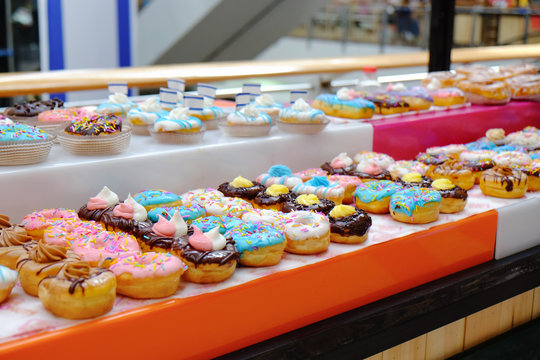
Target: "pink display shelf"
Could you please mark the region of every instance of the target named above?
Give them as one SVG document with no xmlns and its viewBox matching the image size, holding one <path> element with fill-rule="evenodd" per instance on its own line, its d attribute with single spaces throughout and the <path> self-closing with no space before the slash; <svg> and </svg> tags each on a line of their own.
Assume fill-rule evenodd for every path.
<svg viewBox="0 0 540 360">
<path fill-rule="evenodd" d="M 540 102 L 513 102 L 500 106 L 483 106 L 475 105 L 465 108 L 439 111 L 416 115 L 408 115 L 379 120 L 370 122 L 374 128 L 373 151 L 386 153 L 397 159 L 413 159 L 416 154 L 431 146 L 437 146 L 455 143 L 465 143 L 473 141 L 481 137 L 488 128 L 502 128 L 509 132 L 520 130 L 526 126 L 532 125 L 538 127 L 540 126 Z"/>
</svg>

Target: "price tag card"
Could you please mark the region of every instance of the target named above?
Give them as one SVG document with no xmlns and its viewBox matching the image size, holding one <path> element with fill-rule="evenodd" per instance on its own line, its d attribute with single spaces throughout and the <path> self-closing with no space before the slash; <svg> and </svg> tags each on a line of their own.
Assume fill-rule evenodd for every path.
<svg viewBox="0 0 540 360">
<path fill-rule="evenodd" d="M 201 96 L 193 95 L 189 94 L 185 94 L 184 97 L 184 106 L 189 108 L 191 112 L 200 113 L 198 114 L 202 113 L 203 108 L 204 104 L 204 98 Z"/>
<path fill-rule="evenodd" d="M 197 92 L 199 96 L 202 96 L 206 98 L 210 98 L 211 100 L 215 100 L 216 92 L 217 88 L 215 86 L 208 84 L 202 83 L 198 83 L 197 88 Z"/>
<path fill-rule="evenodd" d="M 168 88 L 160 88 L 160 94 L 159 92 L 160 99 L 160 103 L 163 108 L 172 108 L 177 105 L 178 98 L 177 94 L 177 90 L 172 89 Z"/>
<path fill-rule="evenodd" d="M 185 80 L 181 79 L 168 79 L 167 82 L 167 87 L 171 89 L 176 90 L 180 92 L 184 92 L 185 90 Z"/>
<path fill-rule="evenodd" d="M 306 99 L 307 97 L 307 90 L 291 90 L 290 95 L 290 99 L 291 103 L 293 103 L 300 98 Z"/>
<path fill-rule="evenodd" d="M 255 83 L 247 83 L 242 85 L 242 93 L 247 93 L 251 94 L 251 98 L 254 98 L 260 95 L 261 95 L 261 84 Z"/>
<path fill-rule="evenodd" d="M 123 82 L 124 83 L 109 83 L 108 85 L 108 89 L 109 93 L 113 94 L 116 93 L 120 93 L 126 95 L 128 94 L 128 87 L 127 83 Z"/>
<path fill-rule="evenodd" d="M 236 109 L 237 111 L 241 109 L 241 108 L 245 106 L 250 102 L 251 98 L 251 94 L 249 93 L 238 93 L 236 96 L 235 101 L 236 99 Z"/>
</svg>

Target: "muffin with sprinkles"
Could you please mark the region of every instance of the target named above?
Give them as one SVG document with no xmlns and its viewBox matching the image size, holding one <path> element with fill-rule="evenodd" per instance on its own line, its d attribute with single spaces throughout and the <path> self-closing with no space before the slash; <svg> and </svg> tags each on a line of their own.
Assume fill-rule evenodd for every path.
<svg viewBox="0 0 540 360">
<path fill-rule="evenodd" d="M 0 123 L 0 165 L 21 165 L 38 163 L 46 160 L 52 146 L 54 136 L 50 135 L 42 130 L 38 128 L 24 124 L 14 123 L 8 119 L 3 119 Z"/>
<path fill-rule="evenodd" d="M 74 121 L 63 130 L 68 134 L 84 136 L 99 136 L 115 134 L 122 130 L 122 126 L 121 119 L 114 115 L 109 114 L 103 115 L 93 114 L 75 121 Z"/>
</svg>

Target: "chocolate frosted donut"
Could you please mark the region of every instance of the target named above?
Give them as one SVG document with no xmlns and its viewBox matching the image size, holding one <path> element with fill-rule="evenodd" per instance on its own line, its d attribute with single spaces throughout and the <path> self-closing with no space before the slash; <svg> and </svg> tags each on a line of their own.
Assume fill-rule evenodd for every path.
<svg viewBox="0 0 540 360">
<path fill-rule="evenodd" d="M 442 164 L 447 161 L 451 159 L 450 157 L 444 154 L 436 155 L 432 155 L 425 153 L 420 153 L 416 156 L 415 160 L 423 163 L 427 165 L 432 165 L 434 166 Z"/>
<path fill-rule="evenodd" d="M 113 207 L 109 207 L 102 209 L 89 210 L 86 204 L 80 208 L 78 214 L 79 218 L 85 220 L 92 220 L 103 224 L 106 229 L 110 231 L 119 230 L 133 235 L 137 237 L 134 233 L 138 228 L 142 224 L 147 224 L 151 227 L 152 223 L 148 221 L 142 223 L 133 219 L 128 219 L 120 217 L 114 216 L 113 211 Z"/>
<path fill-rule="evenodd" d="M 485 160 L 473 161 L 465 161 L 463 162 L 463 166 L 469 168 L 471 171 L 476 172 L 484 171 L 489 169 L 495 166 L 495 162 L 489 159 L 483 159 Z"/>
<path fill-rule="evenodd" d="M 381 168 L 381 172 L 376 174 L 372 174 L 356 170 L 351 173 L 351 175 L 359 177 L 360 179 L 381 180 L 392 180 L 392 177 L 389 171 L 382 169 Z"/>
<path fill-rule="evenodd" d="M 122 130 L 122 123 L 120 118 L 112 114 L 100 115 L 94 114 L 89 117 L 85 117 L 79 120 L 73 122 L 65 128 L 64 132 L 75 135 L 88 136 L 109 135 L 117 133 Z"/>
<path fill-rule="evenodd" d="M 419 187 L 426 188 L 431 186 L 432 180 L 425 176 L 421 176 L 421 181 L 417 182 L 406 181 L 401 178 L 396 179 L 395 181 L 396 183 L 401 185 L 404 187 Z"/>
<path fill-rule="evenodd" d="M 222 184 L 218 186 L 218 190 L 222 192 L 225 196 L 232 197 L 237 197 L 246 200 L 253 200 L 259 193 L 266 188 L 260 183 L 255 181 L 256 182 L 251 182 L 253 186 L 245 187 L 236 187 L 232 185 L 228 182 Z"/>
<path fill-rule="evenodd" d="M 282 194 L 281 194 L 277 196 L 272 196 L 268 194 L 264 191 L 262 191 L 257 194 L 253 201 L 255 203 L 253 204 L 264 207 L 268 207 L 273 205 L 280 204 L 284 203 L 290 200 L 291 198 L 292 193 Z"/>
<path fill-rule="evenodd" d="M 371 226 L 372 222 L 371 218 L 365 211 L 360 209 L 356 209 L 355 213 L 347 216 L 335 218 L 329 215 L 329 219 L 332 233 L 336 233 L 343 236 L 361 236 L 365 235 Z"/>
<path fill-rule="evenodd" d="M 63 107 L 63 101 L 57 98 L 53 98 L 52 100 L 40 100 L 32 101 L 21 104 L 16 104 L 12 107 L 6 109 L 5 114 L 7 116 L 13 116 L 22 118 L 27 117 L 29 118 L 37 116 L 41 112 L 58 108 Z"/>
<path fill-rule="evenodd" d="M 181 256 L 181 258 L 185 259 L 194 264 L 196 268 L 199 264 L 214 264 L 223 265 L 232 261 L 238 261 L 240 258 L 240 254 L 236 249 L 234 240 L 227 238 L 225 247 L 221 250 L 203 251 L 199 251 L 189 244 L 188 239 L 193 233 L 193 228 L 190 227 L 186 237 L 174 242 L 171 248 L 171 250 Z"/>
<path fill-rule="evenodd" d="M 324 170 L 330 175 L 351 175 L 355 170 L 355 165 L 346 166 L 341 168 L 333 168 L 329 162 L 326 162 L 319 167 Z"/>
<path fill-rule="evenodd" d="M 291 193 L 289 200 L 284 203 L 282 211 L 286 213 L 297 211 L 312 211 L 325 214 L 326 215 L 332 210 L 335 204 L 332 200 L 327 199 L 323 199 L 317 198 L 318 202 L 311 204 L 303 204 L 298 202 L 298 199 L 310 195 L 298 195 Z M 312 197 L 317 196 L 311 195 Z"/>
<path fill-rule="evenodd" d="M 468 198 L 468 194 L 467 191 L 462 188 L 458 186 L 453 187 L 455 188 L 449 189 L 437 189 L 437 190 L 440 194 L 442 198 L 450 198 L 466 200 Z"/>
</svg>

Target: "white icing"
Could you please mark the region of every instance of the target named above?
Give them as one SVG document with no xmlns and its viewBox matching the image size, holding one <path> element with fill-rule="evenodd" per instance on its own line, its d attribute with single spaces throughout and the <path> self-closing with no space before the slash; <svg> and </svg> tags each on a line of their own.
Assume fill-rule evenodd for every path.
<svg viewBox="0 0 540 360">
<path fill-rule="evenodd" d="M 393 86 L 391 88 L 392 91 L 403 91 L 407 90 L 407 88 L 404 84 L 400 82 L 401 83 L 393 84 Z"/>
<path fill-rule="evenodd" d="M 278 211 L 263 209 L 253 209 L 245 212 L 242 216 L 242 220 L 246 222 L 261 222 L 265 224 L 273 225 L 279 229 L 282 229 L 284 224 L 284 215 L 282 212 Z"/>
<path fill-rule="evenodd" d="M 341 100 L 350 100 L 350 89 L 345 87 L 340 89 L 339 89 L 336 94 L 337 98 Z"/>
<path fill-rule="evenodd" d="M 158 100 L 158 96 L 153 96 L 147 99 L 139 105 L 139 109 L 144 112 L 159 112 L 162 110 Z"/>
<path fill-rule="evenodd" d="M 297 99 L 291 107 L 293 110 L 298 111 L 302 111 L 302 112 L 311 110 L 311 108 L 307 102 L 304 99 L 300 98 L 298 99 Z"/>
<path fill-rule="evenodd" d="M 226 240 L 224 236 L 219 233 L 219 227 L 216 227 L 204 234 L 212 241 L 212 246 L 214 251 L 218 250 L 222 250 L 226 245 Z"/>
<path fill-rule="evenodd" d="M 526 165 L 531 164 L 532 160 L 530 156 L 524 153 L 516 151 L 505 151 L 507 152 L 502 152 L 494 156 L 492 160 L 498 165 L 502 166 L 517 165 Z"/>
<path fill-rule="evenodd" d="M 239 111 L 242 113 L 246 116 L 251 117 L 257 117 L 259 116 L 259 112 L 253 105 L 249 105 L 249 104 L 245 106 Z"/>
<path fill-rule="evenodd" d="M 467 150 L 466 146 L 462 144 L 450 144 L 450 145 L 439 147 L 431 147 L 426 150 L 427 153 L 431 155 L 435 156 L 443 154 L 453 154 L 460 153 Z"/>
<path fill-rule="evenodd" d="M 293 188 L 293 192 L 300 194 L 313 194 L 320 198 L 339 198 L 344 196 L 345 189 L 336 183 L 330 183 L 330 187 L 318 186 L 314 186 L 303 184 L 298 185 Z"/>
<path fill-rule="evenodd" d="M 427 90 L 430 91 L 434 91 L 438 90 L 442 88 L 442 84 L 439 79 L 435 78 L 434 77 L 426 87 Z"/>
<path fill-rule="evenodd" d="M 6 118 L 7 119 L 0 119 L 0 125 L 10 126 L 14 124 L 15 123 L 11 120 Z"/>
<path fill-rule="evenodd" d="M 126 200 L 124 200 L 124 203 L 132 206 L 134 211 L 133 215 L 133 219 L 137 221 L 146 221 L 147 219 L 147 212 L 145 208 L 140 204 L 132 198 L 130 194 L 128 194 L 128 196 Z"/>
<path fill-rule="evenodd" d="M 206 201 L 204 205 L 206 213 L 209 215 L 220 216 L 224 216 L 241 217 L 245 211 L 250 210 L 253 208 L 251 204 L 244 200 L 237 198 L 228 197 L 224 197 L 217 200 L 210 200 Z"/>
<path fill-rule="evenodd" d="M 517 145 L 525 147 L 529 149 L 533 149 L 540 146 L 540 138 L 537 133 L 529 132 L 518 131 L 510 134 L 506 137 L 506 142 L 513 145 Z"/>
<path fill-rule="evenodd" d="M 371 164 L 376 164 L 382 169 L 387 169 L 393 162 L 394 164 L 394 159 L 388 155 L 382 153 L 372 152 L 358 152 L 354 157 L 354 162 L 360 163 L 366 161 Z"/>
<path fill-rule="evenodd" d="M 266 113 L 261 113 L 251 105 L 247 105 L 242 109 L 238 112 L 233 112 L 227 116 L 227 123 L 234 125 L 262 125 L 271 124 L 271 119 Z"/>
<path fill-rule="evenodd" d="M 168 118 L 174 120 L 188 120 L 190 116 L 189 115 L 189 108 L 183 107 L 177 107 L 170 111 Z"/>
<path fill-rule="evenodd" d="M 460 153 L 459 157 L 461 161 L 476 161 L 488 159 L 492 159 L 497 153 L 495 151 L 489 150 L 478 150 L 476 151 L 464 151 Z"/>
<path fill-rule="evenodd" d="M 117 194 L 113 192 L 106 186 L 104 186 L 102 190 L 96 195 L 96 197 L 105 201 L 106 201 L 108 207 L 111 207 L 115 205 L 119 202 L 119 198 Z"/>
<path fill-rule="evenodd" d="M 108 101 L 109 103 L 116 104 L 124 104 L 129 102 L 129 101 L 128 97 L 124 94 L 120 93 L 115 93 L 110 95 L 109 94 Z"/>
<path fill-rule="evenodd" d="M 187 225 L 184 220 L 179 211 L 175 211 L 174 215 L 172 216 L 170 220 L 174 223 L 175 227 L 175 232 L 174 236 L 176 237 L 185 236 L 187 233 L 188 228 Z"/>
<path fill-rule="evenodd" d="M 309 211 L 296 211 L 286 214 L 285 213 L 286 222 L 284 227 L 287 238 L 293 240 L 300 241 L 308 239 L 308 238 L 325 236 L 330 231 L 330 226 L 328 218 L 322 214 Z"/>
<path fill-rule="evenodd" d="M 0 289 L 3 289 L 12 288 L 15 283 L 16 283 L 18 274 L 17 271 L 9 269 L 9 268 L 0 265 Z"/>
<path fill-rule="evenodd" d="M 182 204 L 187 206 L 194 204 L 204 206 L 204 203 L 209 200 L 218 200 L 225 196 L 221 192 L 215 189 L 203 188 L 199 188 L 201 189 L 196 189 L 185 193 L 181 195 L 182 200 Z"/>
<path fill-rule="evenodd" d="M 337 160 L 338 160 L 342 161 L 345 165 L 346 166 L 350 166 L 353 164 L 353 160 L 348 156 L 346 152 L 341 152 L 343 153 L 339 153 L 332 161 L 333 162 Z"/>
<path fill-rule="evenodd" d="M 264 106 L 272 106 L 275 104 L 275 100 L 274 99 L 271 95 L 267 94 L 262 94 L 254 99 L 254 103 L 255 105 Z"/>
<path fill-rule="evenodd" d="M 289 176 L 275 177 L 270 176 L 267 172 L 257 177 L 256 181 L 261 183 L 265 186 L 268 187 L 275 184 L 280 184 L 285 186 L 291 190 L 296 186 L 303 183 L 302 179 L 300 177 L 293 175 Z"/>
</svg>

